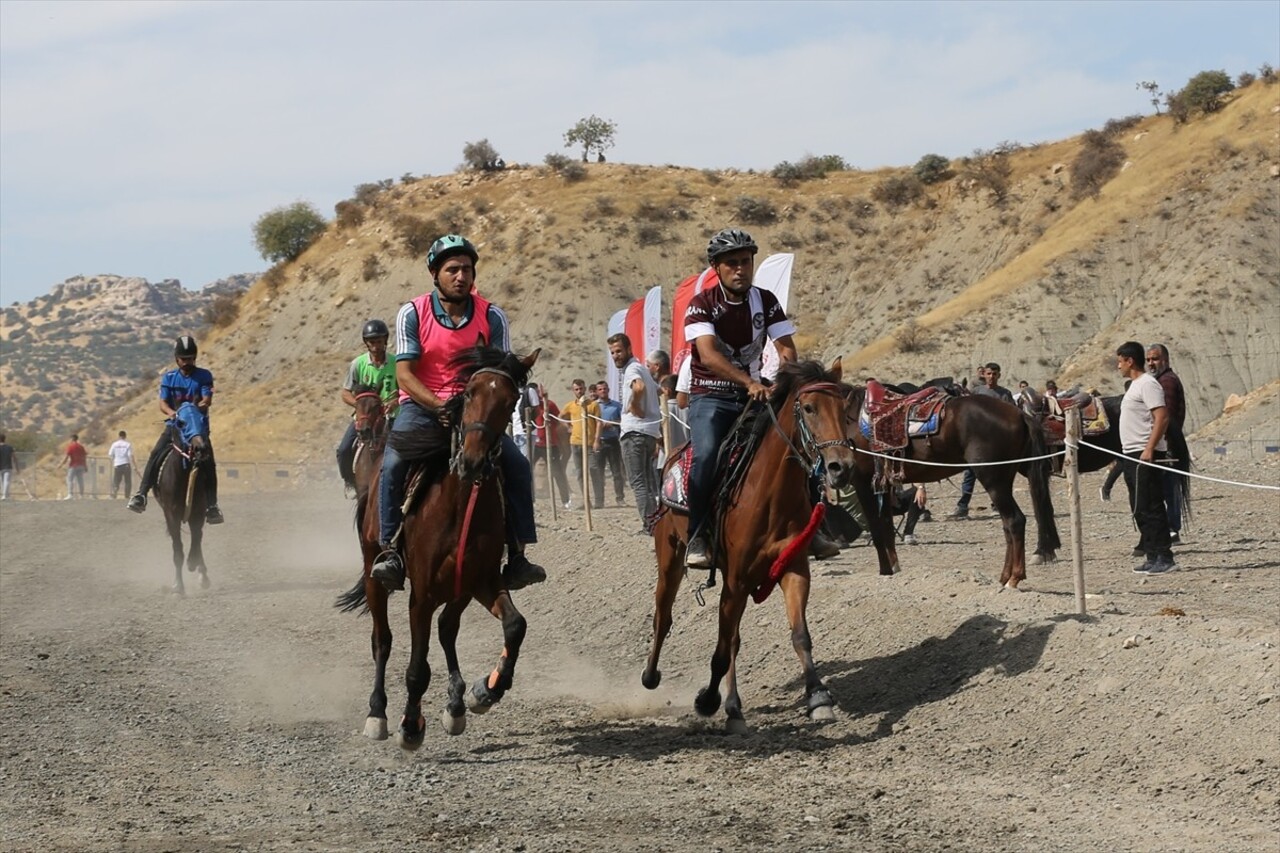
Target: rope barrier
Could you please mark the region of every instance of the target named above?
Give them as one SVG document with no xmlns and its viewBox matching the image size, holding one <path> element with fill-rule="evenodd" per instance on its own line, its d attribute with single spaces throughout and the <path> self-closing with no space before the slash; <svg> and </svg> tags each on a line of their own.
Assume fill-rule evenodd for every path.
<svg viewBox="0 0 1280 853">
<path fill-rule="evenodd" d="M 893 461 L 900 461 L 916 465 L 961 469 L 1007 465 L 1053 458 L 1065 454 L 1065 450 L 1038 456 L 1014 459 L 995 462 L 980 462 L 948 463 L 932 462 L 889 455 L 862 449 L 856 447 L 853 448 L 856 452 Z"/>
<path fill-rule="evenodd" d="M 1120 459 L 1157 468 L 1165 473 L 1172 473 L 1192 478 L 1224 484 L 1264 490 L 1280 491 L 1280 486 L 1274 486 L 1255 484 L 1212 477 L 1187 471 L 1182 471 L 1165 464 L 1155 463 L 1137 459 L 1085 441 L 1080 440 L 1076 447 L 1083 446 L 1102 452 Z"/>
</svg>

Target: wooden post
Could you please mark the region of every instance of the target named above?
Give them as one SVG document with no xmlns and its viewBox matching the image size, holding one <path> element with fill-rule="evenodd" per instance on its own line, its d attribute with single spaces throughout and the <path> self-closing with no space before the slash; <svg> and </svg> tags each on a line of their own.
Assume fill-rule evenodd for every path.
<svg viewBox="0 0 1280 853">
<path fill-rule="evenodd" d="M 1082 431 L 1081 414 L 1077 406 L 1066 411 L 1065 431 L 1066 445 L 1064 468 L 1067 474 L 1068 496 L 1070 511 L 1071 539 L 1071 552 L 1073 565 L 1076 611 L 1080 615 L 1086 615 L 1086 605 L 1082 547 L 1082 521 L 1080 503 L 1080 483 L 1078 463 L 1078 449 Z"/>
<path fill-rule="evenodd" d="M 588 532 L 592 531 L 592 498 L 589 487 L 590 449 L 590 443 L 588 433 L 588 424 L 586 407 L 588 398 L 584 393 L 579 408 L 582 431 L 582 494 Z"/>
<path fill-rule="evenodd" d="M 548 492 L 552 509 L 552 515 L 553 521 L 558 520 L 558 502 L 555 485 L 553 454 L 554 454 L 552 421 L 545 397 L 542 401 L 545 465 L 547 478 Z"/>
</svg>

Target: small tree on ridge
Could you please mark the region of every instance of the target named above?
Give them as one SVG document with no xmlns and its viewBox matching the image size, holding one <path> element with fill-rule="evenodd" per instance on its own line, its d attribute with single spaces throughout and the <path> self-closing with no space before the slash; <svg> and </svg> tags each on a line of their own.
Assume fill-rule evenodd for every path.
<svg viewBox="0 0 1280 853">
<path fill-rule="evenodd" d="M 592 115 L 582 119 L 564 134 L 565 147 L 583 146 L 582 161 L 587 162 L 592 151 L 596 151 L 598 162 L 604 162 L 604 150 L 614 147 L 617 127 L 615 122 Z"/>
<path fill-rule="evenodd" d="M 290 205 L 276 208 L 262 215 L 253 227 L 255 245 L 263 258 L 273 263 L 295 260 L 322 234 L 327 225 L 326 220 L 310 203 L 300 201 Z"/>
</svg>

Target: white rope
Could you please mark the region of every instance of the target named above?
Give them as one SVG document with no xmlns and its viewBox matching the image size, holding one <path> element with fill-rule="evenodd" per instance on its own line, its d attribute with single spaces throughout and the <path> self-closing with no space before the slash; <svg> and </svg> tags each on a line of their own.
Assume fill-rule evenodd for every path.
<svg viewBox="0 0 1280 853">
<path fill-rule="evenodd" d="M 889 455 L 862 449 L 855 446 L 853 449 L 860 453 L 893 461 L 899 461 L 915 465 L 962 469 L 1017 464 L 1024 462 L 1037 461 L 1051 458 L 1065 454 L 1065 450 L 1038 456 L 991 462 L 941 463 Z"/>
<path fill-rule="evenodd" d="M 1166 473 L 1172 473 L 1188 477 L 1224 484 L 1264 490 L 1280 491 L 1280 486 L 1272 486 L 1235 481 L 1207 476 L 1177 469 L 1165 464 L 1149 462 L 1131 457 L 1091 443 L 1080 440 L 1078 445 L 1088 447 L 1127 461 L 1156 468 Z"/>
</svg>

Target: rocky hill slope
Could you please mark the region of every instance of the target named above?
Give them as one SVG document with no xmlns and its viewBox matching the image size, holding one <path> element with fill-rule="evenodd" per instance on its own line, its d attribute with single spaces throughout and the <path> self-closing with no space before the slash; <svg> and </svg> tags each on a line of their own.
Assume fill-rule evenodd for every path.
<svg viewBox="0 0 1280 853">
<path fill-rule="evenodd" d="M 535 376 L 560 400 L 571 377 L 602 375 L 607 318 L 655 284 L 662 284 L 667 307 L 676 282 L 702 267 L 707 236 L 727 224 L 747 227 L 767 253 L 796 253 L 790 312 L 799 321 L 801 354 L 829 360 L 841 354 L 852 375 L 914 380 L 939 375 L 970 376 L 978 362 L 1001 361 L 1006 381 L 1081 383 L 1116 392 L 1113 351 L 1123 340 L 1166 341 L 1188 390 L 1192 429 L 1215 419 L 1230 394 L 1246 394 L 1280 377 L 1280 87 L 1257 84 L 1236 93 L 1220 112 L 1177 126 L 1167 117 L 1149 117 L 1112 135 L 1122 150 L 1123 166 L 1095 195 L 1072 193 L 1072 165 L 1085 144 L 1083 137 L 1034 146 L 1002 145 L 999 157 L 952 163 L 953 177 L 906 193 L 895 191 L 911 170 L 839 171 L 811 180 L 785 182 L 766 174 L 593 163 L 577 181 L 547 167 L 515 166 L 489 176 L 473 173 L 390 182 L 339 205 L 339 218 L 299 260 L 262 278 L 242 298 L 237 319 L 201 343 L 220 382 L 215 428 L 222 458 L 324 459 L 338 438 L 344 417 L 337 390 L 366 317 L 392 318 L 400 304 L 431 286 L 422 256 L 431 239 L 448 231 L 464 232 L 480 247 L 479 288 L 511 314 L 516 349 L 543 348 Z M 155 428 L 150 394 L 110 414 L 111 425 Z M 1008 171 L 1003 177 L 983 171 L 994 161 Z"/>
<path fill-rule="evenodd" d="M 215 317 L 229 313 L 256 276 L 238 275 L 214 282 L 197 291 L 188 291 L 175 279 L 152 283 L 143 278 L 104 275 L 73 277 L 27 304 L 14 303 L 3 311 L 0 327 L 0 423 L 7 432 L 30 431 L 63 438 L 69 431 L 80 430 L 95 443 L 107 434 L 107 426 L 97 422 L 94 412 L 131 399 L 146 390 L 153 392 L 157 366 L 171 359 L 173 338 L 185 331 L 202 332 Z"/>
</svg>

